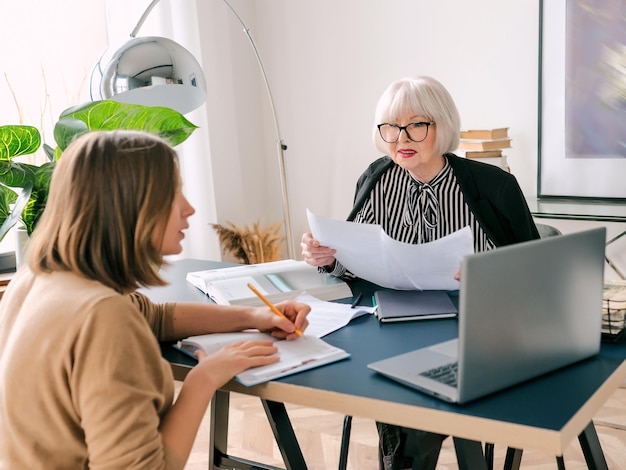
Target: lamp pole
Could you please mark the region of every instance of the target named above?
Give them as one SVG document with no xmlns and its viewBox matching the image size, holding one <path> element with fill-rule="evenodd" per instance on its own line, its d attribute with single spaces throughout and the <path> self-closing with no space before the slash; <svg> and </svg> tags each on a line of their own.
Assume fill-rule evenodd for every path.
<svg viewBox="0 0 626 470">
<path fill-rule="evenodd" d="M 269 83 L 261 58 L 255 43 L 247 26 L 228 0 L 223 0 L 238 20 L 243 28 L 243 30 L 247 37 L 256 57 L 267 92 L 272 112 L 276 136 L 276 140 L 278 163 L 281 181 L 281 187 L 283 206 L 283 213 L 285 237 L 287 246 L 288 258 L 295 258 L 295 252 L 290 214 L 288 191 L 286 178 L 285 153 L 287 146 L 281 138 L 278 120 L 274 103 L 273 97 Z"/>
<path fill-rule="evenodd" d="M 249 29 L 243 20 L 228 0 L 223 0 L 242 26 L 252 48 L 258 64 L 265 86 L 267 92 L 272 113 L 276 137 L 276 144 L 278 163 L 280 176 L 283 211 L 284 229 L 288 258 L 295 258 L 295 251 L 290 213 L 285 162 L 285 153 L 287 146 L 281 138 L 279 126 L 275 107 L 273 97 L 264 66 L 254 40 Z M 139 30 L 154 7 L 161 0 L 152 0 L 140 18 L 137 24 L 131 33 L 131 37 L 135 37 Z"/>
</svg>

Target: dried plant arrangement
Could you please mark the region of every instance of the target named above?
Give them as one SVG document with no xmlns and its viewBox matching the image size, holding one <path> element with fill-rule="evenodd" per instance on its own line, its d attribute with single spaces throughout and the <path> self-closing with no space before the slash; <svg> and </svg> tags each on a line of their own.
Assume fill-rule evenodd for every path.
<svg viewBox="0 0 626 470">
<path fill-rule="evenodd" d="M 278 223 L 264 228 L 261 227 L 259 221 L 253 223 L 251 229 L 247 224 L 240 229 L 231 222 L 227 222 L 226 225 L 216 224 L 210 224 L 217 233 L 223 253 L 229 253 L 239 262 L 245 264 L 255 264 L 281 260 L 282 245 L 284 237 L 278 235 L 283 224 Z"/>
</svg>

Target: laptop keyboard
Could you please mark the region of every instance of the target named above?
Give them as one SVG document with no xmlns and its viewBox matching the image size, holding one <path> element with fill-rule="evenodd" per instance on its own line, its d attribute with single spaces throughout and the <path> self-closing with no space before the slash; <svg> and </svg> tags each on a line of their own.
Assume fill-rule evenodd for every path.
<svg viewBox="0 0 626 470">
<path fill-rule="evenodd" d="M 426 377 L 431 379 L 453 387 L 457 387 L 457 378 L 458 362 L 454 362 L 425 371 L 419 374 Z"/>
</svg>

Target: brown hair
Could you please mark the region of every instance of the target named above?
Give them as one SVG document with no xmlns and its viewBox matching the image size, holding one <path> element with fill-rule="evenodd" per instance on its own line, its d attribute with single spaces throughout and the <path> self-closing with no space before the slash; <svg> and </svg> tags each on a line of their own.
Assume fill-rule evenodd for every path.
<svg viewBox="0 0 626 470">
<path fill-rule="evenodd" d="M 99 131 L 85 134 L 69 145 L 58 162 L 52 178 L 49 196 L 45 210 L 34 232 L 28 248 L 29 267 L 35 272 L 70 271 L 98 281 L 120 292 L 129 292 L 141 286 L 165 285 L 165 281 L 158 275 L 163 259 L 159 246 L 153 246 L 154 232 L 163 236 L 179 181 L 178 158 L 173 148 L 164 140 L 148 133 L 136 131 Z"/>
</svg>

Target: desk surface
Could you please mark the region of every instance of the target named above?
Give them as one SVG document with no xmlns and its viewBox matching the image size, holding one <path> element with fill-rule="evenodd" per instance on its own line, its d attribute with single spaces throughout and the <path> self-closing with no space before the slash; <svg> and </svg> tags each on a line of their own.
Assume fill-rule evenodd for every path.
<svg viewBox="0 0 626 470">
<path fill-rule="evenodd" d="M 455 337 L 457 333 L 457 321 L 453 319 L 381 324 L 371 315 L 352 320 L 349 326 L 326 336 L 325 340 L 352 353 L 350 359 L 253 387 L 245 387 L 235 382 L 227 383 L 226 389 L 274 401 L 295 404 L 453 435 L 473 440 L 491 442 L 521 449 L 537 449 L 560 455 L 588 424 L 597 411 L 626 377 L 626 344 L 603 344 L 600 355 L 556 372 L 465 405 L 449 404 L 398 384 L 371 371 L 365 366 L 370 362 Z M 174 284 L 167 287 L 146 291 L 155 301 L 174 300 L 209 301 L 197 289 L 183 281 L 187 271 L 218 267 L 222 264 L 195 260 L 182 260 L 165 269 L 164 276 Z M 182 364 L 182 372 L 191 365 L 188 358 L 167 345 L 163 345 L 163 353 L 173 364 Z"/>
<path fill-rule="evenodd" d="M 588 200 L 566 199 L 547 199 L 527 198 L 527 202 L 532 215 L 539 218 L 565 219 L 572 220 L 584 220 L 608 222 L 626 222 L 626 202 L 605 202 Z"/>
</svg>

